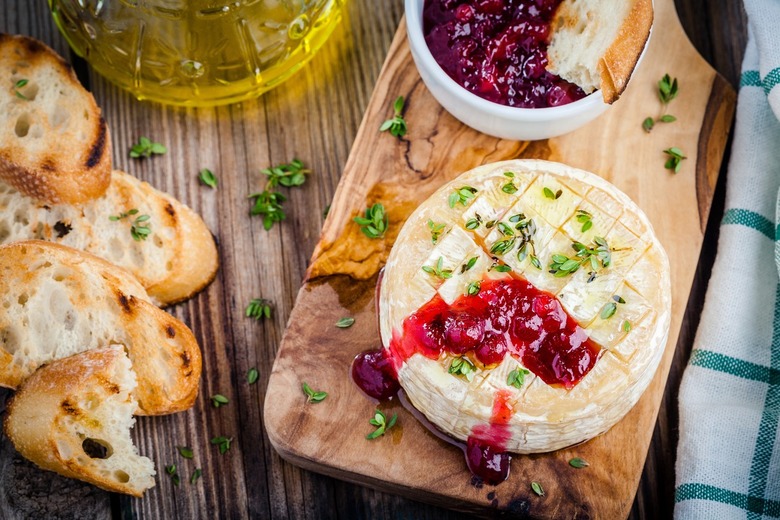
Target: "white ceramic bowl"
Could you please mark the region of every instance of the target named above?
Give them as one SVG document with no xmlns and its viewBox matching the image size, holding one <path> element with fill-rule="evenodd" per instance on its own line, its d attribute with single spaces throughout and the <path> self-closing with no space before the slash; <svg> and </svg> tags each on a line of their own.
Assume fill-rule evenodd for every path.
<svg viewBox="0 0 780 520">
<path fill-rule="evenodd" d="M 466 90 L 445 73 L 431 53 L 424 38 L 422 26 L 422 16 L 424 0 L 405 0 L 405 10 L 408 38 L 413 58 L 419 72 L 426 86 L 440 104 L 451 114 L 465 124 L 483 133 L 504 139 L 521 140 L 537 140 L 558 136 L 572 131 L 584 125 L 602 114 L 609 106 L 603 102 L 601 91 L 596 91 L 581 99 L 563 106 L 544 108 L 524 108 L 510 107 L 486 100 Z"/>
</svg>

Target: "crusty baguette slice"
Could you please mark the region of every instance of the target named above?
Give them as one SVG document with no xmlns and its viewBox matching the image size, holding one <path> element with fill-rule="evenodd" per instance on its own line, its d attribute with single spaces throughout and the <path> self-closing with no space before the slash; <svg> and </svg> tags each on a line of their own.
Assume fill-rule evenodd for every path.
<svg viewBox="0 0 780 520">
<path fill-rule="evenodd" d="M 201 357 L 198 345 L 192 333 L 183 323 L 151 303 L 144 289 L 129 272 L 92 255 L 67 247 L 42 241 L 22 241 L 0 246 L 0 386 L 16 388 L 41 365 L 84 351 L 116 344 L 124 345 L 140 382 L 135 393 L 141 415 L 157 415 L 177 412 L 191 407 L 197 395 L 201 366 Z"/>
<path fill-rule="evenodd" d="M 43 239 L 89 252 L 127 269 L 139 279 L 156 304 L 166 305 L 186 299 L 206 286 L 214 278 L 218 265 L 218 257 L 213 237 L 201 218 L 186 206 L 170 196 L 123 172 L 114 171 L 108 191 L 101 197 L 78 207 L 67 204 L 49 205 L 23 195 L 7 184 L 0 182 L 0 244 L 29 239 Z M 145 240 L 135 240 L 131 232 L 133 221 L 143 215 L 149 215 L 150 219 L 141 223 L 152 230 Z M 139 212 L 117 220 L 109 219 L 132 210 Z"/>
<path fill-rule="evenodd" d="M 4 85 L 0 90 L 0 112 L 4 115 L 0 128 L 0 177 L 24 193 L 48 203 L 80 203 L 100 196 L 108 187 L 111 169 L 111 153 L 109 132 L 92 95 L 82 87 L 70 66 L 50 48 L 35 39 L 0 33 L 0 69 L 4 70 L 3 79 Z"/>
<path fill-rule="evenodd" d="M 137 385 L 130 362 L 121 346 L 115 345 L 85 352 L 53 362 L 39 369 L 26 381 L 10 403 L 5 421 L 5 432 L 21 454 L 42 468 L 91 483 L 106 490 L 138 496 L 155 485 L 153 462 L 148 458 L 139 455 L 130 435 L 130 430 L 135 422 L 133 414 L 137 404 L 132 394 Z"/>
<path fill-rule="evenodd" d="M 551 24 L 551 42 L 548 48 L 548 70 L 579 86 L 587 93 L 600 88 L 605 101 L 610 104 L 617 100 L 625 89 L 649 37 L 653 19 L 653 0 L 564 0 L 559 7 Z"/>
</svg>

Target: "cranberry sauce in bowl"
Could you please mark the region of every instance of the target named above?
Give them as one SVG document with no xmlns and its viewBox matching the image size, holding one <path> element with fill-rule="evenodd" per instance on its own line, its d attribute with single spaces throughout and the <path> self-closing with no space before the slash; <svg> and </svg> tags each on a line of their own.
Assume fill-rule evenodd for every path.
<svg viewBox="0 0 780 520">
<path fill-rule="evenodd" d="M 423 31 L 427 45 L 436 61 L 449 76 L 468 91 L 487 100 L 508 106 L 524 108 L 541 108 L 565 105 L 586 96 L 578 86 L 546 71 L 550 22 L 561 0 L 425 0 L 423 14 Z"/>
</svg>

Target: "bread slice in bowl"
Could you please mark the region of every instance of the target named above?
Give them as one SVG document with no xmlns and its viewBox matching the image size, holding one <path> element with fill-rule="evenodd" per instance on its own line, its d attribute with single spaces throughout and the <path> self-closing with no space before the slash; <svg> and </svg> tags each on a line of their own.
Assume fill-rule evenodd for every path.
<svg viewBox="0 0 780 520">
<path fill-rule="evenodd" d="M 135 393 L 140 415 L 160 415 L 184 410 L 192 406 L 197 396 L 201 366 L 201 356 L 197 342 L 187 326 L 153 304 L 140 283 L 127 271 L 92 255 L 67 247 L 42 241 L 23 241 L 0 246 L 0 386 L 18 388 L 39 366 L 85 351 L 116 344 L 124 345 L 139 379 Z"/>
<path fill-rule="evenodd" d="M 0 244 L 29 239 L 42 239 L 89 252 L 124 268 L 137 277 L 155 303 L 165 306 L 188 298 L 205 287 L 215 276 L 218 266 L 218 256 L 213 237 L 202 219 L 189 208 L 172 197 L 122 171 L 114 171 L 111 176 L 111 184 L 104 195 L 87 203 L 77 206 L 70 204 L 48 204 L 25 195 L 10 185 L 0 181 Z M 149 235 L 137 236 L 133 234 L 133 225 L 142 225 L 150 230 Z M 148 214 L 148 219 L 136 224 L 137 219 Z"/>
<path fill-rule="evenodd" d="M 649 38 L 653 20 L 653 9 L 652 0 L 624 0 L 617 2 L 609 0 L 565 0 L 560 4 L 551 24 L 551 40 L 548 49 L 548 70 L 577 85 L 588 93 L 600 88 L 605 102 L 610 104 L 617 100 L 625 89 Z"/>
<path fill-rule="evenodd" d="M 23 36 L 16 36 L 0 33 L 0 69 L 6 70 L 0 92 L 0 110 L 5 116 L 0 124 L 0 178 L 27 195 L 48 203 L 63 203 L 78 204 L 95 198 L 104 193 L 109 184 L 111 169 L 111 152 L 109 131 L 92 95 L 82 87 L 70 66 L 50 48 L 37 40 Z"/>
<path fill-rule="evenodd" d="M 130 430 L 135 422 L 133 414 L 137 406 L 133 393 L 137 386 L 136 378 L 124 349 L 117 344 L 84 352 L 51 363 L 40 368 L 25 382 L 8 407 L 4 427 L 7 435 L 19 453 L 44 469 L 91 483 L 105 490 L 139 496 L 155 485 L 153 462 L 148 458 L 139 455 L 130 435 Z"/>
</svg>

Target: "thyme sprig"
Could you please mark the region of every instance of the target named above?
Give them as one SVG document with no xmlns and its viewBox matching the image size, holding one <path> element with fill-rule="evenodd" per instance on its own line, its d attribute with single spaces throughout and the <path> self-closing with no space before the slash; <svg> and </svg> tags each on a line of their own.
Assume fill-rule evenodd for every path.
<svg viewBox="0 0 780 520">
<path fill-rule="evenodd" d="M 311 388 L 306 382 L 302 382 L 302 389 L 304 393 L 307 397 L 307 402 L 318 403 L 324 400 L 328 395 L 328 393 L 323 391 L 316 391 Z"/>
<path fill-rule="evenodd" d="M 658 92 L 659 98 L 662 104 L 662 112 L 657 118 L 648 117 L 643 121 L 642 126 L 647 133 L 651 132 L 656 123 L 660 122 L 665 123 L 670 123 L 676 121 L 676 117 L 666 113 L 669 103 L 678 95 L 678 85 L 677 78 L 671 78 L 667 72 L 658 83 Z"/>
<path fill-rule="evenodd" d="M 448 372 L 451 374 L 464 376 L 470 383 L 473 380 L 476 374 L 476 367 L 469 359 L 462 357 L 455 357 L 452 361 Z"/>
<path fill-rule="evenodd" d="M 145 239 L 153 232 L 149 226 L 150 216 L 146 214 L 142 214 L 131 221 L 130 231 L 132 238 L 136 241 L 147 240 Z M 136 207 L 125 212 L 121 212 L 117 215 L 108 216 L 110 221 L 119 221 L 138 214 L 140 212 Z"/>
<path fill-rule="evenodd" d="M 466 206 L 470 203 L 471 200 L 475 198 L 475 194 L 479 191 L 475 188 L 470 186 L 464 186 L 455 189 L 453 193 L 449 195 L 448 199 L 448 203 L 450 208 L 454 208 L 456 204 L 460 203 L 461 205 Z"/>
<path fill-rule="evenodd" d="M 384 206 L 380 203 L 376 203 L 365 210 L 364 216 L 359 216 L 353 217 L 353 221 L 359 225 L 363 234 L 372 239 L 382 238 L 388 228 L 389 222 Z"/>
<path fill-rule="evenodd" d="M 432 243 L 436 245 L 440 237 L 445 231 L 446 227 L 446 223 L 434 223 L 430 218 L 427 224 L 431 234 Z"/>
<path fill-rule="evenodd" d="M 284 195 L 274 190 L 280 186 L 289 188 L 303 185 L 311 171 L 305 167 L 304 163 L 298 159 L 293 159 L 290 163 L 282 164 L 261 170 L 262 174 L 268 177 L 264 191 L 251 194 L 248 198 L 255 199 L 254 204 L 251 210 L 250 214 L 262 216 L 264 229 L 268 232 L 274 224 L 285 219 L 286 215 L 282 205 L 287 199 Z"/>
<path fill-rule="evenodd" d="M 132 158 L 150 158 L 153 154 L 162 155 L 168 152 L 167 147 L 166 147 L 160 143 L 154 142 L 145 136 L 141 136 L 136 144 L 132 145 L 128 155 Z"/>
<path fill-rule="evenodd" d="M 14 92 L 17 97 L 24 100 L 28 100 L 30 99 L 19 90 L 27 85 L 30 81 L 27 79 L 21 79 L 16 81 L 14 87 Z"/>
<path fill-rule="evenodd" d="M 384 412 L 376 408 L 374 415 L 369 421 L 371 425 L 377 427 L 374 431 L 366 435 L 366 439 L 372 440 L 383 435 L 397 423 L 397 413 L 394 413 L 392 417 L 388 420 Z"/>
<path fill-rule="evenodd" d="M 665 164 L 665 169 L 673 170 L 674 173 L 678 173 L 680 171 L 682 164 L 682 160 L 687 159 L 682 150 L 676 147 L 672 147 L 665 150 L 664 149 L 664 153 L 667 154 L 668 158 Z"/>
<path fill-rule="evenodd" d="M 593 247 L 588 247 L 579 242 L 573 242 L 572 247 L 575 252 L 574 257 L 568 257 L 562 254 L 552 254 L 552 262 L 549 267 L 549 272 L 557 277 L 564 277 L 572 274 L 577 271 L 580 267 L 587 266 L 591 268 L 591 277 L 588 281 L 592 281 L 598 271 L 603 268 L 608 268 L 611 263 L 611 254 L 613 250 L 608 245 L 606 240 L 602 237 L 596 236 L 593 240 Z"/>
<path fill-rule="evenodd" d="M 210 442 L 211 444 L 217 446 L 220 454 L 225 454 L 230 448 L 234 438 L 223 436 L 219 436 L 211 439 Z"/>
<path fill-rule="evenodd" d="M 389 131 L 392 136 L 399 138 L 403 137 L 408 131 L 407 123 L 403 117 L 403 112 L 405 101 L 403 96 L 399 96 L 393 103 L 394 117 L 383 122 L 379 129 L 380 132 Z"/>
<path fill-rule="evenodd" d="M 245 311 L 245 315 L 258 321 L 263 318 L 270 319 L 272 315 L 272 301 L 264 298 L 256 298 L 251 300 Z"/>
<path fill-rule="evenodd" d="M 440 256 L 435 266 L 428 266 L 426 265 L 422 266 L 422 270 L 427 273 L 435 276 L 440 279 L 445 280 L 451 278 L 453 274 L 452 270 L 443 268 L 443 264 L 444 258 Z"/>
</svg>

